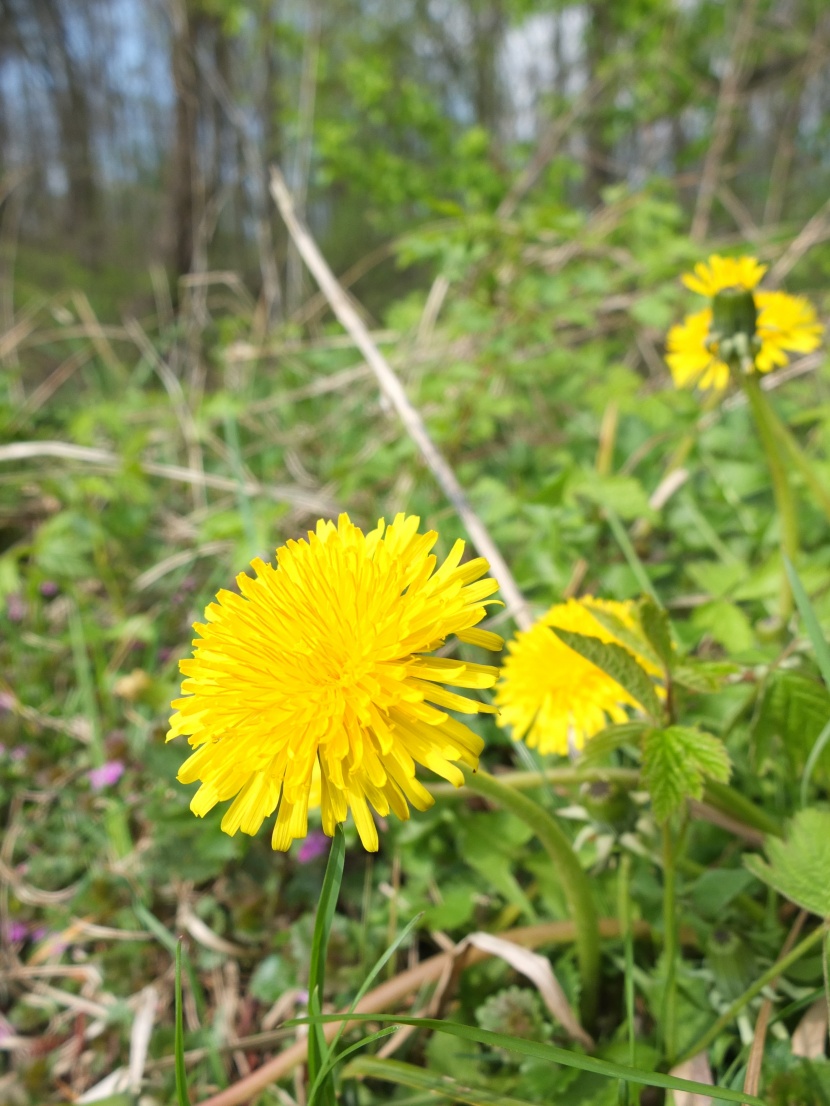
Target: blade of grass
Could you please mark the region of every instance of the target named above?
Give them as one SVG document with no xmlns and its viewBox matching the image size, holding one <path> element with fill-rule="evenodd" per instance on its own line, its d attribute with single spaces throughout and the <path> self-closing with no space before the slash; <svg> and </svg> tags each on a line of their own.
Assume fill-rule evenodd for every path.
<svg viewBox="0 0 830 1106">
<path fill-rule="evenodd" d="M 705 1095 L 715 1101 L 742 1103 L 746 1106 L 768 1106 L 760 1099 L 744 1092 L 683 1079 L 659 1072 L 653 1072 L 571 1051 L 553 1045 L 510 1036 L 461 1024 L 430 1018 L 419 1018 L 388 1014 L 363 1014 L 353 1013 L 351 1021 L 390 1021 L 396 1024 L 431 1030 L 493 1048 L 500 1048 L 524 1056 L 588 1072 L 616 1080 L 622 1080 L 642 1085 Z M 322 1023 L 340 1020 L 342 1014 L 294 1019 L 283 1024 L 287 1027 L 318 1021 Z"/>
<path fill-rule="evenodd" d="M 643 593 L 648 594 L 660 605 L 660 600 L 654 587 L 649 578 L 644 566 L 637 553 L 625 527 L 620 519 L 612 509 L 605 505 L 603 512 L 610 528 L 625 558 Z"/>
<path fill-rule="evenodd" d="M 90 740 L 89 747 L 94 766 L 99 769 L 106 761 L 98 701 L 95 691 L 95 683 L 88 653 L 86 636 L 81 615 L 75 602 L 71 601 L 68 610 L 68 619 L 76 682 L 80 692 L 85 715 L 90 729 Z M 128 855 L 132 850 L 132 842 L 123 809 L 118 799 L 106 799 L 105 824 L 110 844 L 114 854 L 119 859 Z"/>
<path fill-rule="evenodd" d="M 808 805 L 809 786 L 814 770 L 819 758 L 830 740 L 830 721 L 828 721 L 814 743 L 809 755 L 802 774 L 800 789 L 800 799 L 802 807 Z"/>
<path fill-rule="evenodd" d="M 174 1042 L 175 1064 L 175 1077 L 176 1089 L 179 1106 L 190 1106 L 187 1090 L 187 1077 L 184 1058 L 183 1001 L 182 990 L 182 938 L 176 942 L 175 955 L 175 1031 Z"/>
<path fill-rule="evenodd" d="M 348 1010 L 347 1019 L 354 1011 L 357 1005 L 363 997 L 376 977 L 420 920 L 423 914 L 417 914 L 376 962 L 359 989 Z M 308 1106 L 313 1106 L 316 1094 L 323 1078 L 347 1054 L 336 1055 L 336 1049 L 348 1021 L 344 1020 L 328 1049 L 327 1056 L 308 1095 Z"/>
<path fill-rule="evenodd" d="M 345 838 L 342 827 L 338 825 L 335 829 L 316 915 L 312 943 L 309 976 L 309 1006 L 316 1016 L 309 1039 L 308 1066 L 309 1083 L 314 1087 L 328 1054 L 328 1048 L 319 1018 L 324 993 L 326 958 L 329 936 L 343 875 L 345 856 Z M 324 1106 L 334 1106 L 335 1100 L 333 1082 L 329 1074 L 320 1084 L 319 1097 Z"/>
<path fill-rule="evenodd" d="M 343 1074 L 343 1078 L 373 1078 L 416 1089 L 426 1090 L 455 1102 L 464 1103 L 470 1106 L 532 1106 L 529 1102 L 461 1082 L 447 1075 L 434 1073 L 406 1062 L 367 1056 L 358 1058 L 350 1063 Z"/>
<path fill-rule="evenodd" d="M 800 614 L 814 650 L 816 660 L 826 686 L 830 691 L 830 648 L 822 632 L 817 616 L 801 581 L 790 559 L 785 556 L 784 561 L 786 573 Z"/>
</svg>

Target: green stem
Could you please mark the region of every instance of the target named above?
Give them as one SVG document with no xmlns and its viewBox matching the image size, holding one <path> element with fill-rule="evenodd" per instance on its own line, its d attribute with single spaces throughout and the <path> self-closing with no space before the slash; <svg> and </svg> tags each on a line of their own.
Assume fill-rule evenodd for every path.
<svg viewBox="0 0 830 1106">
<path fill-rule="evenodd" d="M 788 477 L 787 469 L 780 447 L 781 441 L 777 418 L 763 392 L 756 374 L 752 373 L 740 376 L 753 415 L 772 479 L 773 491 L 780 522 L 782 551 L 792 562 L 796 560 L 799 547 L 799 532 L 796 505 Z M 786 573 L 782 568 L 780 607 L 782 620 L 786 621 L 792 611 L 793 600 L 792 591 Z"/>
<path fill-rule="evenodd" d="M 787 426 L 776 412 L 763 390 L 759 387 L 761 402 L 765 408 L 765 416 L 770 429 L 786 452 L 791 463 L 795 467 L 821 507 L 826 517 L 830 522 L 830 496 L 815 472 L 808 458 Z"/>
<path fill-rule="evenodd" d="M 675 852 L 670 822 L 667 820 L 662 830 L 663 850 L 663 909 L 665 980 L 665 987 L 663 1009 L 665 1054 L 670 1065 L 675 1061 L 677 1026 L 676 973 L 678 949 L 676 915 L 676 875 Z"/>
<path fill-rule="evenodd" d="M 531 827 L 550 857 L 560 880 L 576 930 L 576 949 L 582 980 L 581 1014 L 587 1029 L 592 1028 L 596 1019 L 599 982 L 600 950 L 598 919 L 589 878 L 582 868 L 569 840 L 552 816 L 532 800 L 483 771 L 473 772 L 464 766 L 463 771 L 468 788 L 512 813 Z"/>
<path fill-rule="evenodd" d="M 768 985 L 785 972 L 807 952 L 823 939 L 828 930 L 826 925 L 821 925 L 806 937 L 788 953 L 777 960 L 740 996 L 728 1008 L 710 1027 L 679 1059 L 679 1064 L 690 1059 L 710 1046 L 748 1003 L 753 999 Z"/>
<path fill-rule="evenodd" d="M 731 816 L 740 822 L 756 829 L 765 834 L 781 837 L 782 829 L 780 821 L 729 785 L 712 780 L 706 780 L 703 800 L 713 807 Z"/>
</svg>

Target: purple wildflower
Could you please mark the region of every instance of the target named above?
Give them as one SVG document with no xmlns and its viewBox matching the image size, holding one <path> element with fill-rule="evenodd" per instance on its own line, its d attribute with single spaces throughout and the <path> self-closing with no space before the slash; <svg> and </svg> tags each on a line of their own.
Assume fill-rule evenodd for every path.
<svg viewBox="0 0 830 1106">
<path fill-rule="evenodd" d="M 99 791 L 116 783 L 121 777 L 125 771 L 125 767 L 123 763 L 117 760 L 107 761 L 107 762 L 100 767 L 90 770 L 87 774 L 91 786 L 94 791 Z"/>
<path fill-rule="evenodd" d="M 328 852 L 330 841 L 329 837 L 319 830 L 314 830 L 309 833 L 302 843 L 297 853 L 297 860 L 301 863 L 305 864 Z"/>
</svg>

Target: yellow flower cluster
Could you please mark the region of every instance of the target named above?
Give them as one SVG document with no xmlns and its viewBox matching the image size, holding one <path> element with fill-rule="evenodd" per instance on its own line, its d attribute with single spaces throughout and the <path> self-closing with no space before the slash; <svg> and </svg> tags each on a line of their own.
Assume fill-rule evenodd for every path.
<svg viewBox="0 0 830 1106">
<path fill-rule="evenodd" d="M 194 813 L 203 817 L 218 803 L 232 799 L 220 826 L 225 832 L 254 834 L 276 810 L 271 845 L 282 850 L 307 833 L 307 809 L 319 805 L 327 835 L 351 812 L 363 845 L 374 852 L 379 844 L 373 813 L 409 818 L 409 805 L 425 810 L 434 800 L 415 775 L 419 764 L 459 786 L 464 781 L 457 762 L 476 768 L 483 743 L 477 734 L 449 714 L 500 713 L 499 723 L 542 753 L 569 754 L 612 721 L 621 722 L 638 703 L 608 675 L 562 643 L 551 626 L 623 645 L 654 676 L 659 671 L 606 627 L 603 613 L 636 637 L 638 628 L 631 604 L 587 598 L 557 605 L 511 642 L 495 695 L 497 708 L 447 688 L 483 690 L 495 686 L 500 672 L 493 666 L 428 655 L 453 635 L 460 641 L 496 652 L 504 646 L 500 636 L 477 627 L 498 584 L 486 576 L 487 562 L 479 557 L 462 564 L 464 542 L 458 541 L 440 567 L 431 552 L 438 534 L 418 532 L 419 518 L 401 515 L 365 534 L 343 514 L 336 525 L 321 520 L 305 541 L 290 541 L 277 551 L 277 567 L 255 559 L 254 574 L 237 576 L 239 592 L 221 591 L 196 628 L 193 657 L 181 662 L 183 696 L 175 701 L 168 739 L 187 734 L 194 751 L 178 772 L 180 783 L 201 783 L 190 804 Z"/>
<path fill-rule="evenodd" d="M 710 299 L 722 292 L 737 290 L 751 292 L 757 313 L 756 334 L 757 350 L 754 356 L 754 367 L 761 374 L 788 363 L 788 352 L 805 353 L 818 347 L 823 331 L 812 306 L 806 299 L 775 291 L 755 290 L 768 268 L 750 256 L 734 259 L 714 255 L 705 263 L 699 263 L 692 274 L 683 276 L 683 282 L 689 289 Z M 713 311 L 708 307 L 687 317 L 682 323 L 671 328 L 667 338 L 667 361 L 677 386 L 722 390 L 729 384 L 729 366 L 719 355 L 719 339 L 712 333 Z"/>
</svg>

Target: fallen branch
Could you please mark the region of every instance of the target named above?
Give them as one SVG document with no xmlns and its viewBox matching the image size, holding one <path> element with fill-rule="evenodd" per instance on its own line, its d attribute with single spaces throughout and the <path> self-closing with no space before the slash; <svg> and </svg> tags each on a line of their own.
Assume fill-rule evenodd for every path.
<svg viewBox="0 0 830 1106">
<path fill-rule="evenodd" d="M 271 193 L 300 255 L 316 280 L 339 322 L 347 331 L 375 374 L 382 392 L 394 407 L 408 433 L 463 523 L 476 549 L 489 562 L 493 575 L 498 581 L 509 611 L 522 629 L 528 628 L 533 622 L 531 612 L 509 568 L 485 525 L 474 511 L 454 472 L 431 438 L 420 413 L 412 406 L 400 381 L 372 339 L 371 335 L 328 265 L 307 228 L 298 219 L 284 179 L 278 169 L 271 167 Z"/>
</svg>

